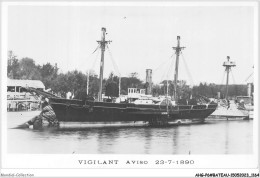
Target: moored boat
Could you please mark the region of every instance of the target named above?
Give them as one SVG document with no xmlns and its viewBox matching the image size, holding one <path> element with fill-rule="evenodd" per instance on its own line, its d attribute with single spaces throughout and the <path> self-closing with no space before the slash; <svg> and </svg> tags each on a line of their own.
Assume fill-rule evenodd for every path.
<svg viewBox="0 0 260 178">
<path fill-rule="evenodd" d="M 157 126 L 165 126 L 175 124 L 184 124 L 203 123 L 205 119 L 215 111 L 217 104 L 213 102 L 209 102 L 201 105 L 194 100 L 187 100 L 186 104 L 182 104 L 178 103 L 177 85 L 178 75 L 179 53 L 185 47 L 180 47 L 180 36 L 177 37 L 177 46 L 172 48 L 176 51 L 176 59 L 174 83 L 174 102 L 168 99 L 166 95 L 166 99 L 156 104 L 150 103 L 143 104 L 142 103 L 120 103 L 102 102 L 102 87 L 104 63 L 104 54 L 106 46 L 110 41 L 105 40 L 106 29 L 102 27 L 102 36 L 99 42 L 101 50 L 100 75 L 100 83 L 99 88 L 98 101 L 85 100 L 67 99 L 49 96 L 49 103 L 54 111 L 60 127 L 66 127 L 66 124 L 74 125 L 78 127 L 106 126 L 142 125 Z"/>
<path fill-rule="evenodd" d="M 180 124 L 187 123 L 193 123 L 190 121 L 199 122 L 204 122 L 204 119 L 214 112 L 217 106 L 216 104 L 200 105 L 165 105 L 167 104 L 162 105 L 123 103 L 110 103 L 90 101 L 73 100 L 53 98 L 50 98 L 50 103 L 54 111 L 59 122 L 127 122 L 132 121 L 133 123 L 138 121 L 142 121 L 146 124 L 155 125 Z"/>
<path fill-rule="evenodd" d="M 224 62 L 223 65 L 225 67 L 225 71 L 227 74 L 226 84 L 226 88 L 225 99 L 221 100 L 218 101 L 218 106 L 216 110 L 208 117 L 208 120 L 248 120 L 250 117 L 249 111 L 246 110 L 244 103 L 244 99 L 248 101 L 248 97 L 237 96 L 236 99 L 237 100 L 230 100 L 230 98 L 228 94 L 229 80 L 229 74 L 231 70 L 231 68 L 236 66 L 235 62 L 234 61 L 230 61 L 230 57 L 228 55 L 227 57 L 227 61 Z M 249 102 L 245 102 L 248 104 Z"/>
</svg>

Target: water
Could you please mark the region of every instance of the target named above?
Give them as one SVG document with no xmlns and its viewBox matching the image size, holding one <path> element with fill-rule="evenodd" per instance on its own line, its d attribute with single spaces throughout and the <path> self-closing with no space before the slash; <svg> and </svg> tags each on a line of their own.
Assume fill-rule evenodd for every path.
<svg viewBox="0 0 260 178">
<path fill-rule="evenodd" d="M 9 153 L 44 154 L 131 154 L 214 154 L 252 154 L 253 150 L 253 120 L 246 121 L 242 120 L 237 120 L 235 121 L 208 121 L 203 124 L 180 126 L 176 126 L 161 128 L 140 127 L 108 128 L 101 128 L 78 130 L 48 130 L 40 131 L 29 129 L 8 129 L 7 133 L 8 139 L 8 143 L 7 144 Z M 8 113 L 7 118 L 10 122 L 22 116 L 20 114 Z"/>
</svg>

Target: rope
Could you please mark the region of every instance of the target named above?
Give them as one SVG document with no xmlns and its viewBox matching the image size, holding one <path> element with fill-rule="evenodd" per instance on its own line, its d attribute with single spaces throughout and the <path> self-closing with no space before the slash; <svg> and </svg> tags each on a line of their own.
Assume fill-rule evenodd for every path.
<svg viewBox="0 0 260 178">
<path fill-rule="evenodd" d="M 254 72 L 253 72 L 246 78 L 245 82 L 247 82 L 251 76 L 252 76 Z"/>
<path fill-rule="evenodd" d="M 223 83 L 226 72 L 225 73 L 226 69 L 223 74 L 222 80 L 221 83 L 223 86 Z"/>
<path fill-rule="evenodd" d="M 231 75 L 232 73 L 233 84 L 237 84 L 236 83 L 232 70 L 230 68 Z M 237 86 L 235 86 L 235 95 L 237 96 L 238 91 L 237 90 Z"/>
<path fill-rule="evenodd" d="M 166 81 L 167 81 L 166 86 L 168 92 L 167 93 L 167 97 L 169 96 L 170 92 L 169 87 L 169 81 L 168 83 L 169 79 L 168 81 L 170 75 L 171 75 L 172 70 L 173 66 L 175 60 L 173 59 L 172 58 L 170 66 L 168 70 L 168 72 L 166 69 L 164 73 L 165 76 L 166 70 L 167 71 L 167 72 Z M 168 103 L 167 104 L 167 108 L 168 107 Z M 168 97 L 167 100 L 167 101 L 168 102 Z M 170 57 L 171 58 L 173 55 Z"/>
<path fill-rule="evenodd" d="M 181 51 L 181 55 L 183 59 L 185 68 L 186 68 L 188 75 L 189 78 L 191 83 L 191 88 L 194 84 L 193 79 L 191 75 L 187 64 L 182 52 Z"/>
<path fill-rule="evenodd" d="M 119 97 L 121 93 L 121 90 L 120 92 L 121 89 L 121 75 L 119 71 L 118 67 L 112 55 L 112 51 L 111 53 L 109 46 L 108 48 L 108 45 L 105 46 L 107 47 L 112 63 L 114 68 L 118 74 L 119 76 L 118 84 L 119 88 Z"/>
<path fill-rule="evenodd" d="M 170 73 L 171 74 L 174 63 L 175 60 L 173 58 L 171 61 L 171 64 L 167 73 L 167 81 Z"/>
<path fill-rule="evenodd" d="M 160 81 L 163 81 L 164 77 L 165 79 L 166 71 L 168 70 L 164 70 L 164 72 L 162 76 Z"/>
<path fill-rule="evenodd" d="M 98 49 L 100 48 L 100 43 L 95 50 L 94 50 L 92 54 L 94 54 L 97 50 Z"/>
<path fill-rule="evenodd" d="M 232 75 L 232 77 L 234 84 L 236 84 L 234 76 L 232 70 L 230 68 L 230 71 Z"/>
<path fill-rule="evenodd" d="M 99 50 L 100 45 L 98 45 L 93 52 L 89 54 L 90 55 L 86 58 L 86 63 L 87 62 L 89 61 L 92 56 L 97 50 L 98 48 Z M 81 62 L 81 66 L 83 62 L 85 62 L 85 61 L 83 61 Z"/>
<path fill-rule="evenodd" d="M 164 70 L 164 72 L 161 78 L 161 80 L 162 82 L 165 77 L 167 70 Z M 170 60 L 173 56 L 175 54 L 172 54 L 168 60 L 163 63 L 166 64 L 166 62 L 172 62 L 173 64 L 172 60 Z M 162 68 L 162 65 L 160 66 L 156 69 L 155 70 L 155 71 L 159 69 L 161 66 Z M 167 74 L 168 75 L 170 69 L 169 69 Z M 168 80 L 168 76 L 167 75 L 167 80 Z M 172 66 L 171 64 L 170 67 Z"/>
<path fill-rule="evenodd" d="M 171 58 L 172 58 L 174 54 L 172 54 L 169 58 L 169 59 L 160 64 L 155 70 L 154 68 L 154 72 L 155 72 L 164 65 L 168 62 L 169 62 Z"/>
<path fill-rule="evenodd" d="M 116 64 L 111 52 L 109 47 L 108 46 L 108 45 L 105 46 L 107 47 L 112 63 L 114 68 L 117 73 L 118 73 L 119 77 L 121 77 L 121 75 L 118 68 L 117 64 Z"/>
<path fill-rule="evenodd" d="M 98 55 L 100 54 L 100 50 L 98 50 L 98 52 L 94 61 L 93 62 L 91 69 L 94 69 L 97 59 Z M 96 51 L 96 50 L 95 49 L 95 51 Z"/>
</svg>

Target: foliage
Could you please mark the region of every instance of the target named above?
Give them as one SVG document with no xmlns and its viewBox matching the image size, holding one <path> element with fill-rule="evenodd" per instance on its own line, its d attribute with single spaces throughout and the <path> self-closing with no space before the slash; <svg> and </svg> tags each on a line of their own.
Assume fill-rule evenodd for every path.
<svg viewBox="0 0 260 178">
<path fill-rule="evenodd" d="M 22 79 L 41 80 L 47 88 L 51 88 L 53 92 L 61 96 L 65 97 L 67 92 L 71 91 L 70 92 L 76 97 L 74 98 L 83 99 L 87 97 L 87 84 L 89 87 L 89 96 L 97 97 L 99 90 L 99 80 L 97 75 L 93 71 L 89 71 L 89 84 L 87 83 L 88 79 L 88 74 L 85 74 L 77 70 L 66 72 L 68 73 L 59 73 L 58 69 L 57 64 L 53 65 L 49 63 L 41 65 L 36 65 L 34 60 L 30 58 L 26 57 L 19 60 L 12 51 L 9 51 L 8 58 L 7 74 L 8 78 L 15 79 Z M 201 95 L 212 98 L 216 98 L 219 91 L 221 94 L 221 98 L 224 98 L 225 91 L 225 85 L 218 85 L 211 83 L 209 84 L 205 83 L 201 83 L 197 86 L 191 88 L 187 85 L 185 81 L 180 80 L 178 83 L 177 91 L 179 98 L 188 98 L 192 95 L 197 96 Z M 138 73 L 134 72 L 127 77 L 121 77 L 121 89 L 120 94 L 126 95 L 128 91 L 128 88 L 146 88 L 149 86 L 147 84 L 141 81 L 138 77 Z M 118 96 L 119 82 L 119 77 L 110 72 L 109 78 L 103 80 L 104 85 L 103 90 L 107 96 L 112 97 Z M 229 96 L 232 97 L 247 94 L 247 85 L 229 85 Z M 153 85 L 152 92 L 152 96 L 166 95 L 167 91 L 167 81 L 165 80 L 158 85 Z M 175 90 L 173 81 L 168 81 L 168 95 L 173 96 Z"/>
<path fill-rule="evenodd" d="M 45 85 L 46 88 L 51 88 L 53 83 L 53 80 L 57 78 L 58 74 L 58 68 L 56 63 L 55 66 L 53 66 L 49 63 L 45 64 L 42 64 L 44 65 L 38 67 L 40 71 L 41 75 L 42 81 Z"/>
<path fill-rule="evenodd" d="M 137 75 L 132 75 L 129 77 L 122 77 L 121 80 L 121 90 L 122 92 L 126 92 L 127 94 L 128 88 L 144 88 L 144 85 L 142 81 L 138 78 L 137 79 Z M 136 72 L 135 74 L 137 74 Z"/>
<path fill-rule="evenodd" d="M 115 82 L 110 82 L 109 84 L 108 82 L 105 88 L 105 95 L 111 98 L 116 97 L 120 96 L 119 95 L 119 88 L 117 83 Z"/>
<path fill-rule="evenodd" d="M 105 96 L 107 96 L 111 98 L 116 97 L 120 96 L 119 95 L 119 78 L 112 73 L 110 73 L 109 77 L 106 82 L 105 91 Z"/>
<path fill-rule="evenodd" d="M 86 89 L 80 88 L 82 89 L 80 89 L 75 92 L 75 96 L 74 99 L 79 99 L 83 100 L 87 98 L 88 97 L 87 94 Z"/>
<path fill-rule="evenodd" d="M 19 63 L 17 58 L 18 57 L 14 55 L 13 51 L 9 51 L 8 55 L 8 59 L 7 74 L 8 77 L 14 79 L 18 79 L 19 75 L 18 73 L 19 71 Z"/>
<path fill-rule="evenodd" d="M 226 87 L 225 85 L 218 85 L 211 83 L 210 84 L 204 83 L 200 83 L 199 86 L 194 86 L 192 90 L 192 93 L 195 95 L 202 95 L 211 98 L 217 98 L 217 93 L 220 92 L 221 94 L 221 98 L 223 98 L 225 97 Z M 228 88 L 228 93 L 229 97 L 242 96 L 248 95 L 247 94 L 247 86 L 245 85 L 229 85 Z"/>
<path fill-rule="evenodd" d="M 34 60 L 30 58 L 26 57 L 27 58 L 22 58 L 19 62 L 19 71 L 17 72 L 19 76 L 18 80 L 19 79 L 23 79 L 36 80 L 41 80 L 41 76 L 40 71 L 38 67 L 37 65 L 36 67 Z"/>
</svg>

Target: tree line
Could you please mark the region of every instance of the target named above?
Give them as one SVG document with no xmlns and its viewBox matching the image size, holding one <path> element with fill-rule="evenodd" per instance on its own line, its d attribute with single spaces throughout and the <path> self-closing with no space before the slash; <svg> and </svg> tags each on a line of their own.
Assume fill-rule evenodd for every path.
<svg viewBox="0 0 260 178">
<path fill-rule="evenodd" d="M 93 71 L 87 71 L 84 73 L 77 70 L 69 71 L 65 73 L 60 72 L 57 64 L 52 65 L 51 63 L 47 63 L 42 65 L 36 64 L 34 60 L 27 57 L 19 59 L 14 55 L 13 51 L 9 51 L 8 56 L 7 77 L 11 79 L 17 79 L 40 80 L 44 83 L 45 87 L 60 96 L 65 97 L 67 92 L 71 92 L 76 98 L 80 98 L 86 95 L 87 91 L 87 82 L 89 77 L 89 95 L 96 97 L 98 93 L 99 89 L 99 79 L 97 74 Z M 132 73 L 127 77 L 121 77 L 121 93 L 126 95 L 129 87 L 138 88 L 143 88 L 143 83 L 138 77 L 138 73 Z M 110 87 L 116 84 L 118 88 L 119 82 L 119 77 L 111 73 L 108 78 L 103 79 L 104 86 L 103 91 L 107 93 L 107 96 L 119 94 L 118 89 L 115 93 L 115 87 Z M 113 92 L 111 93 L 111 88 Z"/>
<path fill-rule="evenodd" d="M 11 79 L 17 79 L 40 80 L 44 83 L 45 87 L 60 96 L 65 97 L 67 92 L 71 92 L 75 97 L 79 99 L 86 97 L 87 91 L 87 83 L 89 88 L 88 92 L 90 96 L 97 97 L 99 89 L 99 79 L 97 74 L 93 71 L 89 71 L 84 73 L 77 70 L 69 71 L 65 73 L 60 72 L 57 64 L 52 65 L 51 63 L 47 63 L 42 65 L 36 64 L 34 60 L 27 57 L 19 59 L 15 55 L 12 51 L 9 51 L 8 56 L 7 77 Z M 212 98 L 216 98 L 219 91 L 222 99 L 224 97 L 225 89 L 225 85 L 218 85 L 211 83 L 200 83 L 199 85 L 191 87 L 186 84 L 186 81 L 180 80 L 178 83 L 177 92 L 180 98 L 189 98 L 191 95 L 196 96 L 200 95 Z M 128 88 L 142 88 L 146 89 L 149 84 L 139 79 L 138 73 L 134 72 L 125 77 L 121 77 L 120 94 L 127 95 Z M 114 97 L 118 96 L 119 92 L 119 76 L 115 76 L 112 72 L 108 77 L 103 80 L 103 91 L 107 96 Z M 154 96 L 167 95 L 167 83 L 168 85 L 168 95 L 173 97 L 174 89 L 174 85 L 173 81 L 168 81 L 164 80 L 159 84 L 153 84 L 152 89 L 152 95 Z M 229 85 L 229 96 L 232 97 L 247 94 L 247 85 Z M 88 74 L 89 76 L 89 85 L 88 82 Z"/>
</svg>

